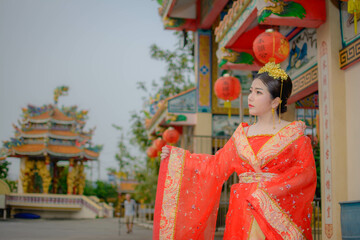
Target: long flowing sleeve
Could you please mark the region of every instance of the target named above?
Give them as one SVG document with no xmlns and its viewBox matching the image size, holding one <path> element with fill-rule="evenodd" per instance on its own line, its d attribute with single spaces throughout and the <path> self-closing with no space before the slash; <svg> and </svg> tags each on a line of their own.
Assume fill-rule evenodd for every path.
<svg viewBox="0 0 360 240">
<path fill-rule="evenodd" d="M 312 239 L 311 226 L 311 217 L 312 209 L 311 202 L 313 201 L 316 185 L 316 171 L 310 139 L 308 137 L 302 136 L 292 144 L 293 158 L 286 158 L 275 160 L 269 163 L 267 168 L 273 168 L 273 172 L 279 171 L 279 174 L 270 181 L 259 184 L 257 189 L 246 199 L 251 205 L 253 214 L 262 230 L 268 239 Z"/>
<path fill-rule="evenodd" d="M 215 155 L 201 154 L 193 154 L 180 148 L 171 147 L 170 156 L 162 161 L 159 174 L 156 199 L 154 220 L 153 239 L 213 239 L 215 229 L 218 207 L 223 184 L 234 171 L 236 167 L 241 161 L 237 155 L 235 147 L 232 139 L 230 139 L 223 148 L 218 151 Z"/>
</svg>

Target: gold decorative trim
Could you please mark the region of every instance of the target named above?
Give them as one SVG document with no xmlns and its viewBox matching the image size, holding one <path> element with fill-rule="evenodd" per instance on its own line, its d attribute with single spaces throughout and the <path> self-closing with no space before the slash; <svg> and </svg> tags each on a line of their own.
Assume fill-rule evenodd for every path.
<svg viewBox="0 0 360 240">
<path fill-rule="evenodd" d="M 238 0 L 233 3 L 233 8 L 229 9 L 228 13 L 223 19 L 220 23 L 215 29 L 215 36 L 216 36 L 215 40 L 216 42 L 220 42 L 231 28 L 236 20 L 240 17 L 251 1 L 252 0 Z"/>
<path fill-rule="evenodd" d="M 359 61 L 360 61 L 360 39 L 357 40 L 339 51 L 339 57 L 340 69 L 344 70 L 349 67 L 353 64 Z"/>
<path fill-rule="evenodd" d="M 303 132 L 306 126 L 302 121 L 296 121 L 292 122 L 285 126 L 270 138 L 260 149 L 256 155 L 253 151 L 241 123 L 234 133 L 232 137 L 235 144 L 238 156 L 253 167 L 262 167 L 266 165 L 272 159 L 283 151 L 287 146 L 300 137 L 303 136 Z"/>
<path fill-rule="evenodd" d="M 306 238 L 299 228 L 289 217 L 279 205 L 262 189 L 258 189 L 251 195 L 259 202 L 259 206 L 262 211 L 263 215 L 268 223 L 272 226 L 281 237 L 286 240 L 302 239 L 306 239 Z"/>
<path fill-rule="evenodd" d="M 257 154 L 257 158 L 262 160 L 261 166 L 264 166 L 274 158 L 279 155 L 279 154 L 296 140 L 302 136 L 306 127 L 305 123 L 301 121 L 296 121 L 298 122 L 293 122 L 287 125 L 280 130 L 263 145 L 259 150 Z"/>
<path fill-rule="evenodd" d="M 170 0 L 163 0 L 162 5 L 158 8 L 158 12 L 161 17 L 164 17 L 164 15 L 167 11 L 170 3 L 173 1 Z"/>
<path fill-rule="evenodd" d="M 244 131 L 242 124 L 241 123 L 234 133 L 232 137 L 233 141 L 235 144 L 238 156 L 253 167 L 258 166 L 260 165 L 258 164 L 257 163 L 257 159 L 255 154 L 248 141 L 248 139 Z"/>
<path fill-rule="evenodd" d="M 311 68 L 295 79 L 292 81 L 293 87 L 292 96 L 300 92 L 318 81 L 318 65 L 316 65 Z"/>
<path fill-rule="evenodd" d="M 275 135 L 273 134 L 256 134 L 258 135 L 247 136 L 247 138 L 260 137 L 271 137 Z"/>
<path fill-rule="evenodd" d="M 163 203 L 161 211 L 160 224 L 160 230 L 159 234 L 161 239 L 174 239 L 175 230 L 176 224 L 176 215 L 178 208 L 178 204 L 181 186 L 183 171 L 185 157 L 186 151 L 180 148 L 172 148 L 169 160 L 168 166 L 168 170 L 165 182 L 165 186 L 163 198 Z"/>
</svg>

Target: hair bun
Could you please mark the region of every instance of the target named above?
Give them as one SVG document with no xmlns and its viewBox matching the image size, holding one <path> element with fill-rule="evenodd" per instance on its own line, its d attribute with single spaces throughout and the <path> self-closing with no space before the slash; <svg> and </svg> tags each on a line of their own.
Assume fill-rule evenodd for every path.
<svg viewBox="0 0 360 240">
<path fill-rule="evenodd" d="M 285 113 L 287 110 L 287 105 L 286 107 L 287 101 L 287 99 L 283 99 L 285 100 L 282 100 L 280 107 L 280 111 L 281 113 Z"/>
</svg>

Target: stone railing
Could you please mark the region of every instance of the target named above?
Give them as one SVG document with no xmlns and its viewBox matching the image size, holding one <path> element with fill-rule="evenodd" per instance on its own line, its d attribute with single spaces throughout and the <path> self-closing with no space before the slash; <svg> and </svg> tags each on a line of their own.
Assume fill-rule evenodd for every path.
<svg viewBox="0 0 360 240">
<path fill-rule="evenodd" d="M 22 212 L 26 211 L 40 215 L 45 218 L 86 218 L 109 217 L 113 217 L 113 208 L 105 204 L 100 204 L 96 203 L 85 196 L 81 195 L 72 195 L 50 194 L 35 194 L 27 193 L 21 194 L 11 193 L 6 196 L 6 202 L 8 206 L 9 206 L 17 212 Z"/>
</svg>

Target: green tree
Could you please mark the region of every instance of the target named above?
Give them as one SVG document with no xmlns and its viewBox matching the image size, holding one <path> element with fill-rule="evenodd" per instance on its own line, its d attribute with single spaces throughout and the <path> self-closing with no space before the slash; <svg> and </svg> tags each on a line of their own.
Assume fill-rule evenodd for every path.
<svg viewBox="0 0 360 240">
<path fill-rule="evenodd" d="M 96 194 L 95 188 L 93 182 L 89 181 L 90 180 L 86 180 L 85 183 L 85 185 L 83 194 L 86 196 L 95 196 Z"/>
<path fill-rule="evenodd" d="M 153 59 L 160 61 L 165 62 L 166 66 L 165 75 L 161 77 L 159 82 L 154 80 L 152 82 L 150 91 L 145 82 L 137 82 L 139 90 L 142 90 L 147 96 L 142 98 L 144 102 L 148 101 L 149 97 L 152 96 L 160 95 L 164 98 L 170 97 L 195 86 L 194 82 L 192 79 L 194 71 L 194 53 L 193 55 L 194 48 L 193 37 L 183 32 L 174 32 L 178 39 L 178 43 L 174 50 L 167 50 L 162 48 L 155 44 L 150 46 L 150 54 Z M 131 120 L 131 132 L 132 136 L 131 140 L 131 144 L 136 144 L 144 152 L 150 143 L 147 136 L 146 130 L 144 125 L 145 119 L 151 117 L 146 108 L 137 112 L 132 112 L 130 122 Z M 186 46 L 181 46 L 180 42 L 186 42 Z"/>
<path fill-rule="evenodd" d="M 16 181 L 6 179 L 4 180 L 8 185 L 9 187 L 11 192 L 16 193 L 17 193 L 18 186 L 18 182 Z"/>
<path fill-rule="evenodd" d="M 11 163 L 5 160 L 0 160 L 0 179 L 6 179 L 8 176 L 9 167 L 8 167 Z"/>
<path fill-rule="evenodd" d="M 115 186 L 112 185 L 104 181 L 96 181 L 96 184 L 95 193 L 98 198 L 101 199 L 107 203 L 109 203 L 108 200 L 108 199 L 113 198 L 117 198 L 118 194 Z"/>
<path fill-rule="evenodd" d="M 166 50 L 154 44 L 150 47 L 150 54 L 153 59 L 164 62 L 166 65 L 165 74 L 157 81 L 153 80 L 150 87 L 144 82 L 138 82 L 138 89 L 147 95 L 142 98 L 145 104 L 150 97 L 159 95 L 164 99 L 189 89 L 195 86 L 193 79 L 194 73 L 194 51 L 193 36 L 189 35 L 184 32 L 176 32 L 174 33 L 179 41 L 174 50 Z M 148 203 L 153 203 L 155 199 L 158 173 L 160 162 L 158 158 L 153 160 L 142 155 L 142 159 L 146 159 L 144 163 L 139 162 L 141 157 L 135 157 L 128 153 L 128 146 L 124 140 L 123 135 L 121 135 L 119 145 L 119 154 L 115 155 L 122 169 L 131 162 L 135 163 L 132 168 L 136 173 L 136 178 L 140 184 L 136 187 L 135 198 L 138 200 L 143 199 Z M 138 147 L 141 153 L 145 153 L 146 149 L 150 146 L 151 142 L 148 138 L 145 126 L 145 120 L 151 117 L 147 109 L 143 109 L 137 112 L 132 112 L 130 120 L 131 124 L 130 133 L 126 135 L 130 137 L 130 145 Z M 181 46 L 180 42 L 187 43 Z"/>
<path fill-rule="evenodd" d="M 59 171 L 60 173 L 58 181 L 57 192 L 57 193 L 62 194 L 67 194 L 67 180 L 68 170 L 68 166 L 58 166 L 59 169 L 63 169 Z"/>
<path fill-rule="evenodd" d="M 11 163 L 5 160 L 0 160 L 0 179 L 3 179 L 9 186 L 11 192 L 17 192 L 17 181 L 14 181 L 7 179 L 9 170 L 9 165 L 11 165 Z"/>
<path fill-rule="evenodd" d="M 114 186 L 104 181 L 99 180 L 95 182 L 96 183 L 86 180 L 84 191 L 84 195 L 87 196 L 96 196 L 101 200 L 107 203 L 109 203 L 109 199 L 116 199 L 118 195 L 116 188 L 116 186 Z"/>
<path fill-rule="evenodd" d="M 125 140 L 123 128 L 114 124 L 112 126 L 120 132 L 120 138 L 118 142 L 118 153 L 116 153 L 115 157 L 118 162 L 119 170 L 119 171 L 123 173 L 130 174 L 134 169 L 135 165 L 136 157 L 131 154 L 129 150 L 129 146 L 128 146 L 126 141 Z M 115 170 L 116 173 L 116 170 L 112 168 L 108 170 Z"/>
<path fill-rule="evenodd" d="M 108 168 L 106 170 L 108 174 L 116 174 L 116 169 L 112 167 Z"/>
</svg>

